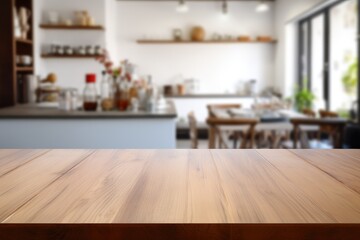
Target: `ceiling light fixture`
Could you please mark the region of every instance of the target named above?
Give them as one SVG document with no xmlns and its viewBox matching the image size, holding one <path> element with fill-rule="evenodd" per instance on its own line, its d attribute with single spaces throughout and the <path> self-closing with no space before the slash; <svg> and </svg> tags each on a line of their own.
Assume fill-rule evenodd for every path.
<svg viewBox="0 0 360 240">
<path fill-rule="evenodd" d="M 224 15 L 228 15 L 228 4 L 226 0 L 224 0 L 222 6 L 222 14 Z"/>
<path fill-rule="evenodd" d="M 179 3 L 176 9 L 177 12 L 181 13 L 185 13 L 189 11 L 189 9 L 185 1 L 183 0 L 179 0 Z"/>
<path fill-rule="evenodd" d="M 266 1 L 261 1 L 256 8 L 256 12 L 267 12 L 270 8 L 270 7 Z"/>
</svg>

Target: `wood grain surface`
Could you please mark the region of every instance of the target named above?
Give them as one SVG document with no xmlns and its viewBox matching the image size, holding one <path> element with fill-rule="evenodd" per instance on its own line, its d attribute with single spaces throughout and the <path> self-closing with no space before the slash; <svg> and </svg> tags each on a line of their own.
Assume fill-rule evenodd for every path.
<svg viewBox="0 0 360 240">
<path fill-rule="evenodd" d="M 315 167 L 325 172 L 330 176 L 357 192 L 360 193 L 360 150 L 340 150 L 322 151 L 322 152 L 310 150 L 292 150 L 294 153 Z"/>
<path fill-rule="evenodd" d="M 286 150 L 0 150 L 0 223 L 0 239 L 6 228 L 8 233 L 17 226 L 25 231 L 28 223 L 36 223 L 35 229 L 43 229 L 46 225 L 54 231 L 58 228 L 57 224 L 65 224 L 64 231 L 72 230 L 74 224 L 106 224 L 111 223 L 123 230 L 124 224 L 131 226 L 128 230 L 134 231 L 134 226 L 145 229 L 158 228 L 162 229 L 166 223 L 170 229 L 187 228 L 188 224 L 202 224 L 202 236 L 206 236 L 206 227 L 219 225 L 218 230 L 225 228 L 222 238 L 212 239 L 240 239 L 223 237 L 230 232 L 241 231 L 234 226 L 239 226 L 242 230 L 246 224 L 254 224 L 264 229 L 267 225 L 280 226 L 284 224 L 298 228 L 299 234 L 304 226 L 308 226 L 309 231 L 317 231 L 316 226 L 326 227 L 327 236 L 342 234 L 350 229 L 352 233 L 359 233 L 360 215 L 360 150 L 294 150 L 290 151 Z M 176 230 L 173 234 L 181 232 L 186 235 L 188 230 L 181 231 Z M 134 239 L 129 234 L 126 239 Z"/>
</svg>

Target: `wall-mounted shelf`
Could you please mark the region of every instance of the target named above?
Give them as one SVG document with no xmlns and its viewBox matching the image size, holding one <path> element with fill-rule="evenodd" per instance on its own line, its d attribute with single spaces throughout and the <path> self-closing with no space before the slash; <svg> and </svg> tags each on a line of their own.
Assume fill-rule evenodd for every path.
<svg viewBox="0 0 360 240">
<path fill-rule="evenodd" d="M 26 44 L 31 45 L 33 44 L 33 41 L 32 40 L 24 39 L 17 38 L 14 40 L 18 43 Z"/>
<path fill-rule="evenodd" d="M 253 43 L 261 44 L 274 44 L 278 42 L 276 40 L 268 41 L 259 41 L 255 40 L 251 41 L 246 41 L 230 40 L 218 41 L 212 40 L 198 41 L 183 41 L 165 40 L 137 40 L 137 43 L 140 44 L 255 44 Z"/>
<path fill-rule="evenodd" d="M 42 24 L 41 23 L 40 28 L 50 30 L 104 30 L 104 27 L 99 25 L 91 26 L 78 26 L 74 25 L 70 26 L 66 25 L 52 25 Z"/>
<path fill-rule="evenodd" d="M 31 66 L 27 67 L 17 66 L 16 69 L 17 72 L 33 72 L 34 70 L 35 69 Z"/>
<path fill-rule="evenodd" d="M 70 55 L 57 55 L 47 54 L 43 54 L 42 53 L 41 58 L 52 58 L 69 59 L 92 59 L 90 58 L 94 59 L 102 56 L 96 55 L 76 55 L 78 54 Z"/>
</svg>

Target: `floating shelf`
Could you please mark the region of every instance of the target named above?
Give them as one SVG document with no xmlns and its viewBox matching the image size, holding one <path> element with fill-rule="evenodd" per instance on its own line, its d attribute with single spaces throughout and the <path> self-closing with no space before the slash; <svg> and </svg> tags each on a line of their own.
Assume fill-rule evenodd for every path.
<svg viewBox="0 0 360 240">
<path fill-rule="evenodd" d="M 213 40 L 197 41 L 183 41 L 165 40 L 137 40 L 137 43 L 140 44 L 247 44 L 252 43 L 265 44 L 274 44 L 278 42 L 276 40 L 268 41 L 259 41 L 255 40 L 251 41 L 245 41 L 231 40 L 217 41 Z"/>
<path fill-rule="evenodd" d="M 92 58 L 94 59 L 102 56 L 98 55 L 56 55 L 46 54 L 42 54 L 41 57 L 44 58 L 54 58 L 71 59 L 82 59 L 80 58 L 86 59 L 86 58 L 90 59 Z"/>
<path fill-rule="evenodd" d="M 32 45 L 33 43 L 33 41 L 32 40 L 24 39 L 17 38 L 14 40 L 18 43 L 20 43 Z"/>
<path fill-rule="evenodd" d="M 30 72 L 34 71 L 34 68 L 32 66 L 28 67 L 17 66 L 16 69 L 17 72 Z"/>
<path fill-rule="evenodd" d="M 42 24 L 41 23 L 40 28 L 44 29 L 53 30 L 104 30 L 104 27 L 99 25 L 91 26 L 84 26 L 70 25 L 72 26 L 64 25 L 52 25 Z"/>
</svg>

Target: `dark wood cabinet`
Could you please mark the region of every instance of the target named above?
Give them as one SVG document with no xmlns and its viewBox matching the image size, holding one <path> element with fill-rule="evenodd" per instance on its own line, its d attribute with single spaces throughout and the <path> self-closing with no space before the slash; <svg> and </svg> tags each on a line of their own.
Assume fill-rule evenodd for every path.
<svg viewBox="0 0 360 240">
<path fill-rule="evenodd" d="M 33 0 L 4 0 L 1 2 L 0 15 L 0 20 L 1 24 L 0 33 L 0 89 L 0 108 L 16 105 L 19 101 L 19 99 L 24 99 L 23 92 L 24 85 L 23 83 L 24 77 L 28 74 L 34 74 L 34 35 L 33 12 Z M 24 7 L 31 11 L 31 15 L 29 20 L 30 30 L 27 39 L 16 38 L 14 30 L 14 8 L 18 11 L 20 7 Z M 32 56 L 32 65 L 28 66 L 24 66 L 18 65 L 16 60 L 17 56 L 24 56 L 22 55 Z"/>
</svg>

